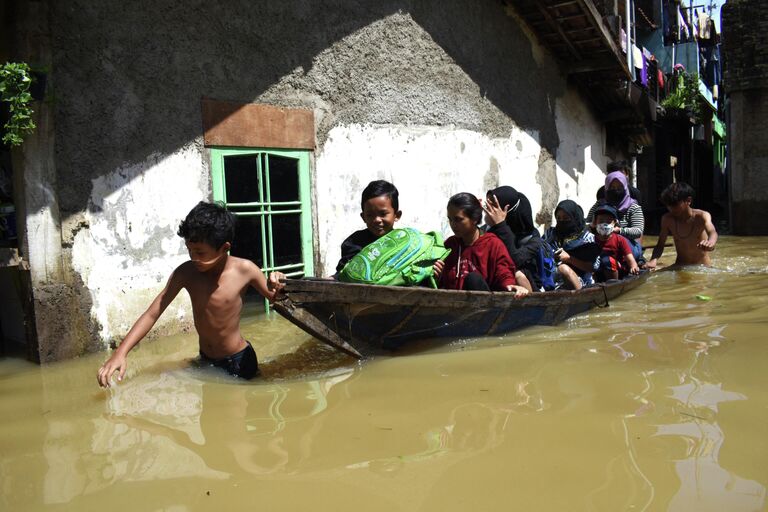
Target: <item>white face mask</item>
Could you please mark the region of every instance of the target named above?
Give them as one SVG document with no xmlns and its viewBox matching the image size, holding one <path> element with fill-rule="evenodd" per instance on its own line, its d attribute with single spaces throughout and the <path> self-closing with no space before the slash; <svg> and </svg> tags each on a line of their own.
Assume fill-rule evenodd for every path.
<svg viewBox="0 0 768 512">
<path fill-rule="evenodd" d="M 604 236 L 608 236 L 612 233 L 614 228 L 612 223 L 601 223 L 596 226 L 596 230 L 599 235 Z"/>
</svg>

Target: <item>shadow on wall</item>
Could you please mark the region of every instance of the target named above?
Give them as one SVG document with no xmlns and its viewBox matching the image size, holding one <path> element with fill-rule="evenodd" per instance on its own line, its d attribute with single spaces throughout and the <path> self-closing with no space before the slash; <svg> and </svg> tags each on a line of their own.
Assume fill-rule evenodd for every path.
<svg viewBox="0 0 768 512">
<path fill-rule="evenodd" d="M 90 201 L 93 180 L 130 165 L 139 165 L 154 155 L 167 155 L 202 140 L 200 102 L 201 96 L 243 102 L 260 101 L 319 110 L 326 121 L 317 123 L 320 145 L 332 125 L 342 123 L 399 123 L 455 126 L 507 137 L 512 123 L 538 131 L 541 146 L 556 156 L 559 139 L 555 124 L 554 103 L 565 92 L 565 81 L 552 61 L 536 62 L 529 41 L 516 20 L 508 16 L 500 4 L 492 1 L 448 0 L 439 5 L 426 1 L 338 2 L 254 2 L 237 0 L 221 3 L 156 0 L 149 9 L 130 2 L 77 0 L 51 3 L 51 26 L 54 49 L 53 83 L 56 91 L 56 152 L 61 214 L 65 219 L 87 209 L 98 210 L 99 206 Z M 402 44 L 402 51 L 380 56 L 380 41 L 361 38 L 344 41 L 367 26 L 377 23 L 390 51 Z M 371 98 L 389 87 L 389 97 L 409 98 L 384 112 L 371 108 Z M 448 55 L 424 63 L 419 50 L 436 44 Z M 473 97 L 461 116 L 441 98 Z M 405 43 L 395 29 L 401 29 L 404 21 L 424 30 L 408 33 L 419 40 Z M 385 70 L 365 66 L 366 61 L 381 62 L 391 55 L 397 66 Z M 437 101 L 421 101 L 429 89 L 435 89 Z M 264 94 L 277 83 L 281 84 L 279 96 Z M 471 80 L 478 89 L 466 91 Z M 462 82 L 456 76 L 470 77 Z"/>
</svg>

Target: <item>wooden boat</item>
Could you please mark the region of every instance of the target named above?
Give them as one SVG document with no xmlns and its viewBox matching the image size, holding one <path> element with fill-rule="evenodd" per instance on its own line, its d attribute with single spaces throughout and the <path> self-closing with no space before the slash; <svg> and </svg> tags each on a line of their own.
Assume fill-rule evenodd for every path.
<svg viewBox="0 0 768 512">
<path fill-rule="evenodd" d="M 468 291 L 439 290 L 417 287 L 396 287 L 341 283 L 336 281 L 316 279 L 286 280 L 283 297 L 273 304 L 274 309 L 287 319 L 321 341 L 358 358 L 405 347 L 416 340 L 437 339 L 448 341 L 452 339 L 502 334 L 531 325 L 554 325 L 572 316 L 596 307 L 607 306 L 611 300 L 641 284 L 651 273 L 644 271 L 638 275 L 615 281 L 611 281 L 577 291 L 555 291 L 531 294 L 521 299 L 514 299 L 511 293 Z"/>
</svg>

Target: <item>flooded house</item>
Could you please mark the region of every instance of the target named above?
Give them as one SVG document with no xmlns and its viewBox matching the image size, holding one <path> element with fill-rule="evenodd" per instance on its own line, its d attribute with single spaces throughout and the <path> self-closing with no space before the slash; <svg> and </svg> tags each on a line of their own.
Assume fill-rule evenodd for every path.
<svg viewBox="0 0 768 512">
<path fill-rule="evenodd" d="M 21 347 L 30 359 L 43 362 L 72 357 L 117 343 L 162 287 L 171 271 L 188 258 L 182 239 L 175 235 L 179 222 L 198 201 L 223 201 L 239 218 L 232 254 L 250 258 L 265 270 L 280 270 L 291 276 L 328 276 L 334 271 L 341 241 L 360 226 L 360 192 L 370 180 L 387 179 L 399 187 L 403 226 L 448 232 L 445 209 L 448 196 L 465 190 L 479 195 L 499 185 L 512 185 L 530 198 L 538 227 L 548 227 L 556 203 L 569 197 L 589 209 L 609 161 L 633 158 L 643 146 L 652 145 L 657 103 L 648 88 L 634 78 L 632 22 L 624 2 L 501 1 L 263 2 L 231 1 L 216 3 L 1 0 L 0 61 L 29 62 L 39 91 L 32 103 L 37 128 L 17 147 L 1 148 L 4 218 L 16 228 L 6 231 L 0 249 L 0 289 L 2 336 L 6 350 Z M 188 298 L 180 296 L 165 312 L 154 332 L 164 334 L 190 328 L 192 319 Z"/>
</svg>

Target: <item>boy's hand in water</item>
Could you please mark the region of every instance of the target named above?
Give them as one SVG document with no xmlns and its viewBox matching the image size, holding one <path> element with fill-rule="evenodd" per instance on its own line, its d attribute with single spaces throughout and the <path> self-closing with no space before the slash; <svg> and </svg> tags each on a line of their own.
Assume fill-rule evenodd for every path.
<svg viewBox="0 0 768 512">
<path fill-rule="evenodd" d="M 127 369 L 127 362 L 125 357 L 115 354 L 100 367 L 97 377 L 100 386 L 106 388 L 110 387 L 111 383 L 110 380 L 115 371 L 119 371 L 117 378 L 118 381 L 122 381 Z"/>
<path fill-rule="evenodd" d="M 444 261 L 439 259 L 437 260 L 436 260 L 433 266 L 433 270 L 434 276 L 436 280 L 440 278 L 441 275 L 444 268 Z"/>
<path fill-rule="evenodd" d="M 705 251 L 714 251 L 715 246 L 715 242 L 711 242 L 710 240 L 704 240 L 706 241 L 702 241 L 697 244 L 699 248 Z"/>
</svg>

